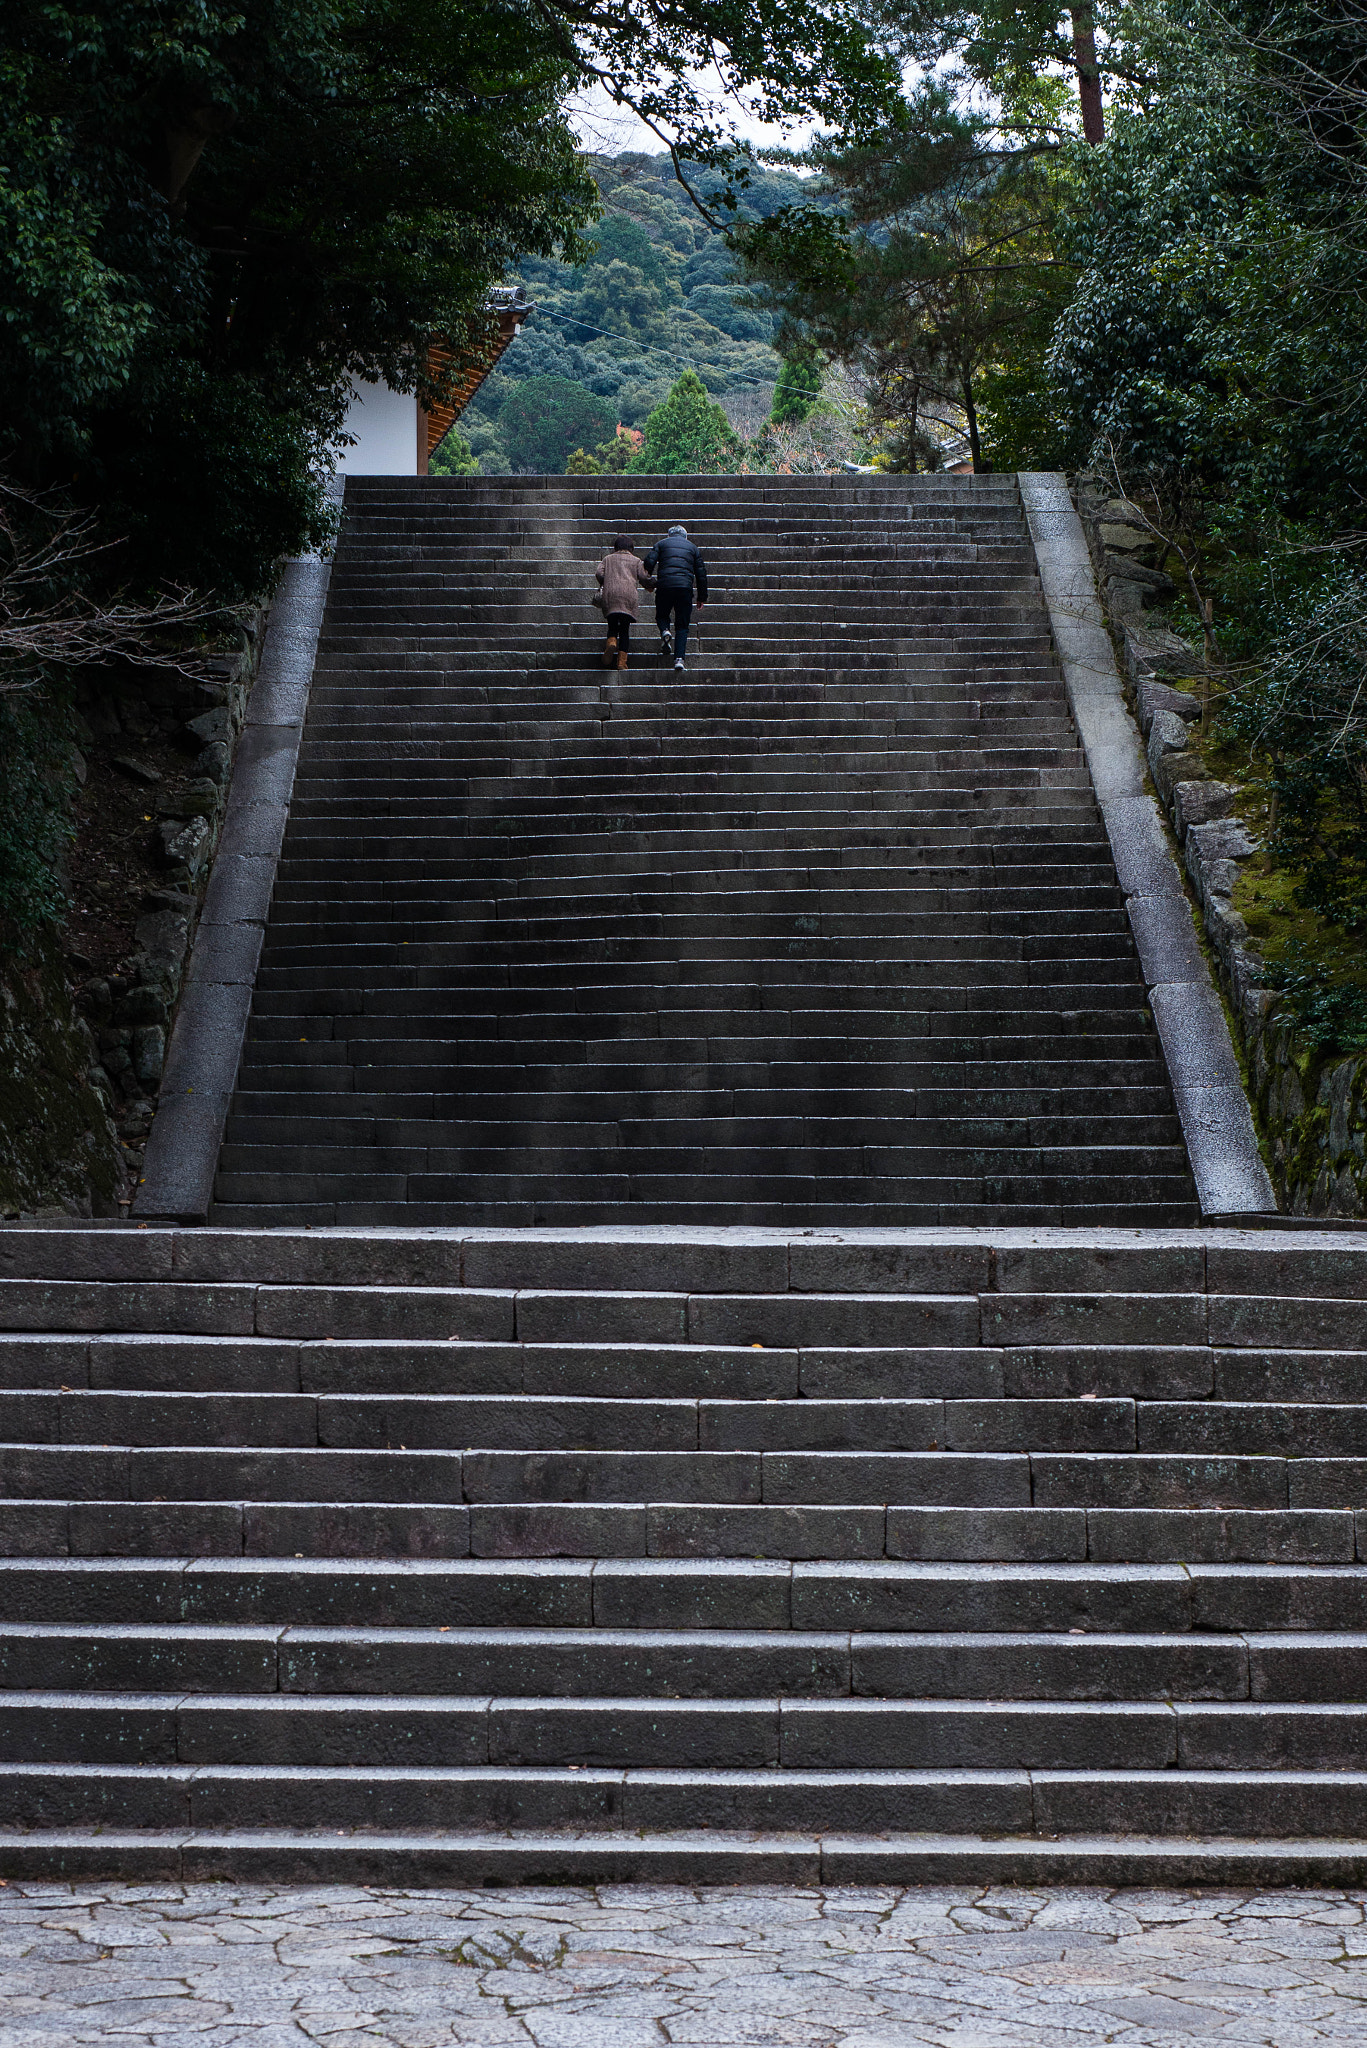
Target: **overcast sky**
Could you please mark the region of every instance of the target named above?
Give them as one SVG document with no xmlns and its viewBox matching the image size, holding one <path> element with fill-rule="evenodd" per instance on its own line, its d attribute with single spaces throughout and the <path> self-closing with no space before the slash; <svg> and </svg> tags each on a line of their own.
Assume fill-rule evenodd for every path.
<svg viewBox="0 0 1367 2048">
<path fill-rule="evenodd" d="M 602 87 L 596 85 L 571 100 L 571 122 L 585 149 L 609 156 L 632 150 L 654 155 L 662 153 L 665 144 L 628 109 L 616 106 Z M 815 123 L 787 129 L 746 119 L 733 101 L 729 110 L 741 135 L 757 149 L 780 147 L 802 148 L 817 130 Z"/>
</svg>

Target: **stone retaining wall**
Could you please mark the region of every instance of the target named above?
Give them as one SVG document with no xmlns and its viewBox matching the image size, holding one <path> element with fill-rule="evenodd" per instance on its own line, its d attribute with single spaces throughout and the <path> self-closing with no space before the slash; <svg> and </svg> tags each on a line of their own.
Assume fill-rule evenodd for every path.
<svg viewBox="0 0 1367 2048">
<path fill-rule="evenodd" d="M 212 662 L 209 679 L 134 673 L 86 707 L 86 716 L 105 720 L 104 736 L 157 731 L 194 756 L 192 777 L 170 798 L 158 799 L 153 785 L 147 799 L 156 814 L 152 840 L 165 883 L 145 895 L 135 927 L 135 950 L 121 974 L 85 983 L 77 1003 L 93 1034 L 90 1080 L 106 1101 L 121 1141 L 128 1183 L 122 1195 L 127 1200 L 140 1172 L 143 1150 L 155 1111 L 169 1036 L 224 816 L 235 751 L 259 657 L 265 614 L 258 610 L 244 622 L 238 646 Z"/>
<path fill-rule="evenodd" d="M 1233 1019 L 1260 1133 L 1281 1202 L 1294 1215 L 1355 1217 L 1367 1213 L 1367 1053 L 1330 1057 L 1277 1015 L 1278 997 L 1266 984 L 1261 955 L 1232 899 L 1243 863 L 1261 853 L 1260 841 L 1237 814 L 1238 790 L 1212 778 L 1191 735 L 1203 709 L 1199 698 L 1163 679 L 1201 677 L 1204 660 L 1184 641 L 1146 614 L 1175 589 L 1157 567 L 1160 546 L 1135 507 L 1104 492 L 1097 479 L 1084 474 L 1074 482 L 1074 492 L 1134 710 L 1144 737 L 1152 780 L 1174 834 L 1218 967 L 1221 986 Z"/>
</svg>

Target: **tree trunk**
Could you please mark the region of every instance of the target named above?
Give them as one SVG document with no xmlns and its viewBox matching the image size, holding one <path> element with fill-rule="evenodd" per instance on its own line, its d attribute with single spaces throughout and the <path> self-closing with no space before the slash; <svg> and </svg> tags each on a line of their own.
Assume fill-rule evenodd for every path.
<svg viewBox="0 0 1367 2048">
<path fill-rule="evenodd" d="M 1085 140 L 1090 144 L 1099 144 L 1106 138 L 1092 8 L 1085 4 L 1069 7 L 1073 29 L 1074 57 Z"/>
<path fill-rule="evenodd" d="M 973 399 L 971 380 L 965 375 L 962 386 L 964 406 L 974 473 L 985 473 L 987 465 L 983 461 L 976 410 Z"/>
</svg>

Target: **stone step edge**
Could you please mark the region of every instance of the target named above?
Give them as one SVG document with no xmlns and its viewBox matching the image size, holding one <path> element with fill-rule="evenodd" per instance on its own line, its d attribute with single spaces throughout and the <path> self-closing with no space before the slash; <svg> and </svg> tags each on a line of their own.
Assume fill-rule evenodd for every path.
<svg viewBox="0 0 1367 2048">
<path fill-rule="evenodd" d="M 295 1883 L 404 1883 L 417 1885 L 580 1884 L 611 1882 L 730 1884 L 1010 1883 L 1131 1885 L 1356 1886 L 1367 1880 L 1367 1841 L 1283 1838 L 1066 1836 L 1049 1840 L 946 1835 L 787 1835 L 715 1830 L 642 1837 L 631 1833 L 326 1833 L 322 1831 L 121 1831 L 94 1829 L 0 1832 L 0 1872 L 6 1879 L 125 1880 L 140 1882 L 206 1882 L 224 1879 Z"/>
<path fill-rule="evenodd" d="M 733 1767 L 620 1765 L 510 1764 L 293 1763 L 271 1758 L 260 1762 L 157 1762 L 0 1759 L 0 1778 L 96 1783 L 103 1780 L 172 1781 L 189 1786 L 200 1780 L 223 1779 L 246 1784 L 261 1778 L 312 1784 L 379 1783 L 604 1787 L 633 1782 L 654 1786 L 705 1786 L 719 1789 L 801 1785 L 832 1787 L 925 1788 L 1040 1784 L 1082 1786 L 1246 1786 L 1251 1789 L 1280 1785 L 1367 1786 L 1367 1772 L 1347 1765 L 1337 1768 L 1092 1767 L 1075 1769 L 1012 1765 L 886 1767 L 768 1766 Z M 367 1829 L 358 1832 L 390 1834 L 397 1830 Z M 802 1830 L 820 1836 L 826 1830 Z"/>
<path fill-rule="evenodd" d="M 522 1564 L 695 1563 L 723 1569 L 732 1564 L 902 1563 L 956 1568 L 1162 1565 L 1240 1565 L 1256 1569 L 1336 1567 L 1367 1562 L 1367 1509 L 1298 1509 L 900 1508 L 903 1547 L 890 1551 L 886 1504 L 736 1508 L 714 1503 L 617 1502 L 603 1503 L 512 1502 L 489 1504 L 489 1520 L 522 1521 L 517 1550 L 482 1548 L 469 1504 L 185 1500 L 159 1503 L 106 1497 L 73 1499 L 54 1496 L 8 1498 L 0 1509 L 0 1559 L 7 1565 L 42 1563 L 105 1565 L 167 1558 L 190 1567 L 208 1561 L 255 1565 L 327 1560 L 359 1572 L 416 1564 L 478 1563 L 501 1568 Z M 701 1506 L 703 1526 L 709 1513 L 771 1516 L 774 1547 L 716 1552 L 686 1545 L 652 1550 L 647 1519 L 658 1513 L 696 1515 Z M 145 1524 L 142 1538 L 105 1549 L 55 1549 L 54 1543 L 70 1540 L 72 1509 L 96 1519 Z M 419 1552 L 384 1547 L 383 1538 L 408 1517 L 418 1517 L 432 1538 L 452 1546 Z M 1102 1533 L 1091 1517 L 1124 1516 L 1132 1555 L 1091 1554 Z M 206 1517 L 237 1549 L 163 1545 L 181 1515 L 181 1533 L 204 1538 Z M 282 1515 L 298 1523 L 266 1548 L 246 1548 L 253 1514 L 267 1524 Z M 1299 1556 L 1285 1546 L 1274 1554 L 1259 1547 L 1259 1533 L 1272 1525 L 1298 1533 Z M 345 1522 L 376 1531 L 372 1548 L 339 1549 Z M 796 1549 L 789 1530 L 795 1522 L 812 1530 L 806 1547 Z M 938 1526 L 941 1534 L 908 1534 L 913 1516 Z M 1307 1534 L 1322 1536 L 1327 1547 L 1312 1555 Z M 543 1534 L 527 1528 L 526 1517 L 540 1518 Z M 144 1530 L 149 1516 L 162 1523 L 155 1535 Z M 981 1531 L 970 1547 L 969 1528 Z M 1233 1534 L 1217 1528 L 1234 1521 Z"/>
</svg>

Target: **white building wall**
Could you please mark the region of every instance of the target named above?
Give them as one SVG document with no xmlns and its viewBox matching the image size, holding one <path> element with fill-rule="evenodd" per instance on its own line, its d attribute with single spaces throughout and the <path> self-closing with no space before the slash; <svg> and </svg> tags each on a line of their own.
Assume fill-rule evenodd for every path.
<svg viewBox="0 0 1367 2048">
<path fill-rule="evenodd" d="M 382 383 L 355 383 L 343 430 L 356 439 L 354 446 L 344 446 L 338 450 L 337 470 L 340 475 L 394 475 L 415 476 L 418 472 L 418 407 L 415 393 L 398 393 Z"/>
</svg>

